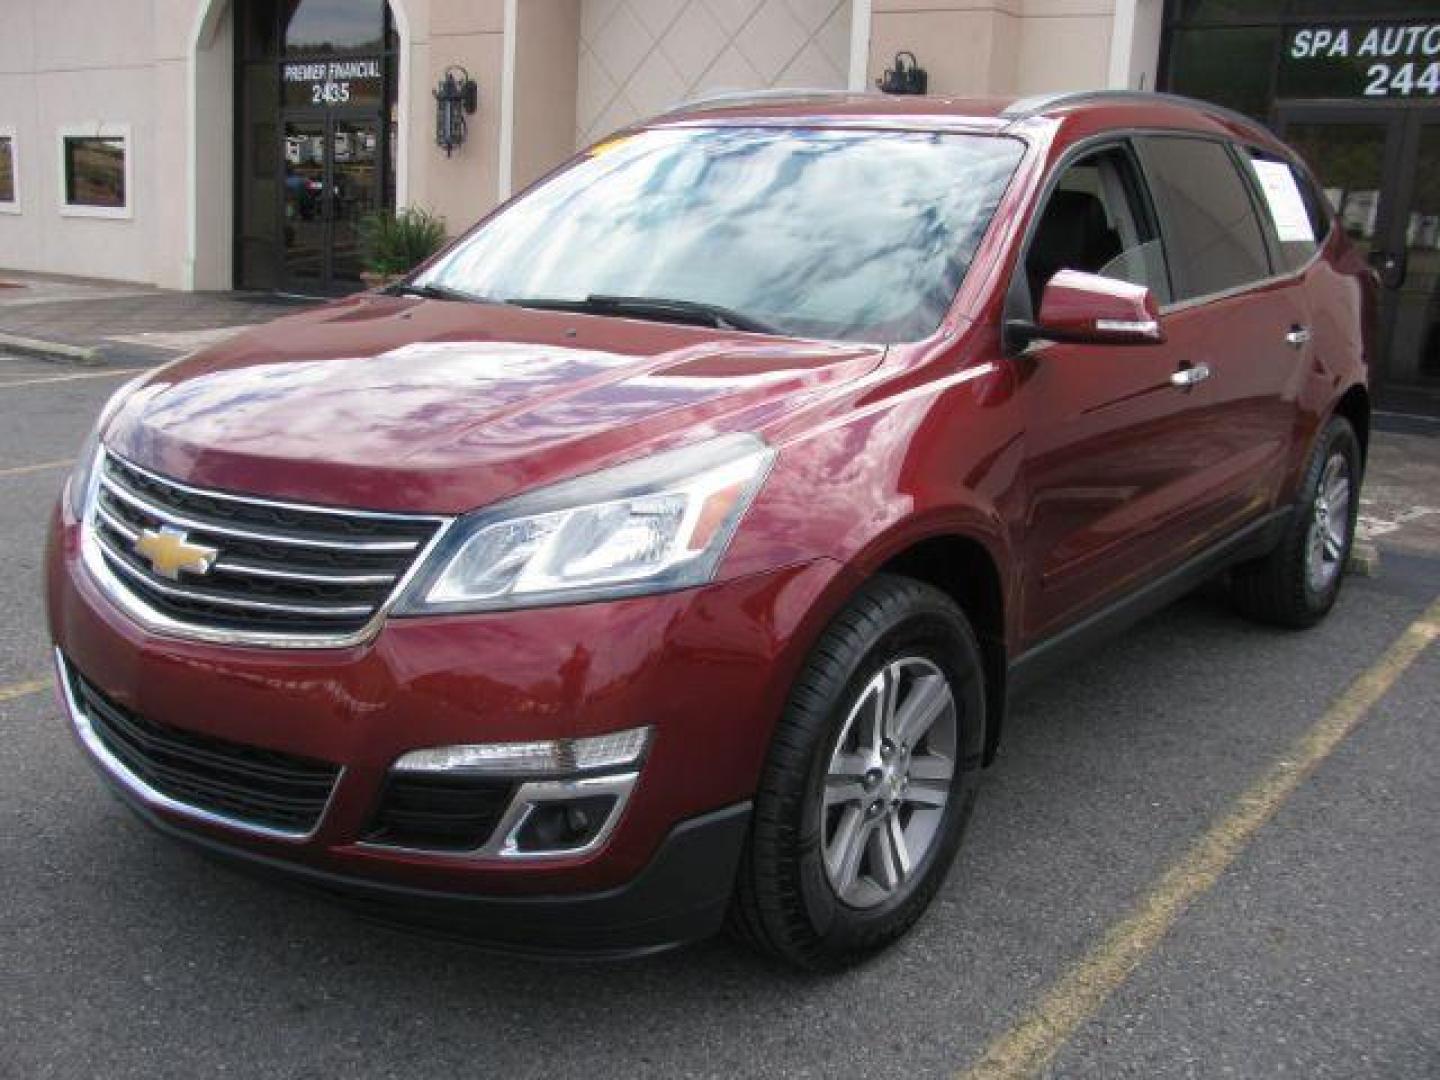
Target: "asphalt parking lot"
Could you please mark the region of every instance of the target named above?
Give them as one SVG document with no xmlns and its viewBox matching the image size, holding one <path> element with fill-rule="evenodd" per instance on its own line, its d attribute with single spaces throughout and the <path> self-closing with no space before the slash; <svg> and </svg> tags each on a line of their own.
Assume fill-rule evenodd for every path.
<svg viewBox="0 0 1440 1080">
<path fill-rule="evenodd" d="M 0 726 L 0 914 L 0 1076 L 7 1077 L 811 1077 L 1010 1075 L 1403 1077 L 1440 1076 L 1440 609 L 1440 543 L 1401 525 L 1382 533 L 1379 576 L 1352 578 L 1332 619 L 1304 635 L 1262 629 L 1237 620 L 1214 593 L 1202 593 L 1153 618 L 1050 682 L 1015 709 L 1000 760 L 986 777 L 968 842 L 935 908 L 900 948 L 843 976 L 800 979 L 719 940 L 639 962 L 589 967 L 507 959 L 374 927 L 322 902 L 239 876 L 151 834 L 108 795 L 73 746 L 50 694 L 39 575 L 46 516 L 73 453 L 105 397 L 127 378 L 120 366 L 86 370 L 0 356 Z M 1430 500 L 1440 506 L 1440 424 L 1381 437 L 1378 451 L 1398 462 L 1386 522 Z"/>
</svg>

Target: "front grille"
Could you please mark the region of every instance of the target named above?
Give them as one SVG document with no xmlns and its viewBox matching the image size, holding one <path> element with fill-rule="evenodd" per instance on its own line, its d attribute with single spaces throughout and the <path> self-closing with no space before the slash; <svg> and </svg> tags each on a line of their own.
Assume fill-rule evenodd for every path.
<svg viewBox="0 0 1440 1080">
<path fill-rule="evenodd" d="M 101 557 L 118 584 L 149 608 L 183 625 L 238 634 L 280 634 L 329 640 L 361 632 L 385 604 L 443 523 L 440 518 L 300 506 L 195 488 L 165 478 L 106 453 L 89 523 Z M 218 551 L 207 570 L 179 569 L 175 578 L 164 576 L 135 548 L 142 536 L 163 530 L 181 533 L 185 542 Z"/>
<path fill-rule="evenodd" d="M 470 851 L 478 849 L 490 838 L 511 800 L 515 785 L 511 781 L 473 776 L 392 773 L 388 778 L 364 838 L 369 842 L 391 846 L 440 851 Z"/>
<path fill-rule="evenodd" d="M 71 693 L 98 740 L 113 757 L 148 787 L 181 803 L 247 824 L 299 835 L 313 831 L 321 816 L 341 771 L 334 764 L 236 743 L 154 722 L 118 705 L 67 664 Z"/>
</svg>

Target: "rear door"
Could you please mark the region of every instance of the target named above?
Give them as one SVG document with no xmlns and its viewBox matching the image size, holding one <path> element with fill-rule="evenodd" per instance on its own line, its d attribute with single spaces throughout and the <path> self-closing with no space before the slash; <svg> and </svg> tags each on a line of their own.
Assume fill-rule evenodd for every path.
<svg viewBox="0 0 1440 1080">
<path fill-rule="evenodd" d="M 1165 332 L 1179 360 L 1209 373 L 1197 388 L 1188 424 L 1204 469 L 1194 477 L 1187 539 L 1196 544 L 1213 540 L 1264 514 L 1273 504 L 1284 476 L 1299 417 L 1297 403 L 1310 357 L 1310 314 L 1306 305 L 1303 277 L 1282 261 L 1288 252 L 1300 259 L 1302 244 L 1283 249 L 1277 242 L 1268 199 L 1278 202 L 1285 197 L 1273 158 L 1252 166 L 1231 143 L 1206 137 L 1165 134 L 1139 139 L 1140 156 L 1159 211 L 1175 288 L 1174 302 L 1164 312 Z M 1311 228 L 1305 206 L 1300 206 L 1298 224 L 1286 203 L 1286 236 Z M 1261 186 L 1262 175 L 1270 190 L 1268 198 Z"/>
</svg>

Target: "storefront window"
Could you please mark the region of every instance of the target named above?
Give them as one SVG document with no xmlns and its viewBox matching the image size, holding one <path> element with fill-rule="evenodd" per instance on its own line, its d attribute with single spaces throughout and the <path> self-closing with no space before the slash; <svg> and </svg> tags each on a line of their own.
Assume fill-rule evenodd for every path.
<svg viewBox="0 0 1440 1080">
<path fill-rule="evenodd" d="M 376 52 L 386 47 L 386 0 L 301 0 L 285 30 L 285 51 L 290 54 L 327 54 L 356 51 Z"/>
<path fill-rule="evenodd" d="M 1271 102 L 1271 82 L 1281 32 L 1275 27 L 1228 27 L 1178 30 L 1174 33 L 1171 42 L 1169 88 L 1178 93 L 1215 102 L 1262 120 L 1267 120 Z"/>
<path fill-rule="evenodd" d="M 64 175 L 64 201 L 67 206 L 120 209 L 126 207 L 126 139 L 121 137 L 64 136 L 62 152 Z"/>
<path fill-rule="evenodd" d="M 1435 0 L 1291 0 L 1289 15 L 1300 17 L 1314 16 L 1329 17 L 1350 17 L 1426 15 L 1434 16 L 1436 9 Z"/>
<path fill-rule="evenodd" d="M 1264 21 L 1271 21 L 1284 14 L 1285 0 L 1184 0 L 1178 6 L 1183 20 L 1187 22 L 1223 22 L 1238 23 Z"/>
</svg>

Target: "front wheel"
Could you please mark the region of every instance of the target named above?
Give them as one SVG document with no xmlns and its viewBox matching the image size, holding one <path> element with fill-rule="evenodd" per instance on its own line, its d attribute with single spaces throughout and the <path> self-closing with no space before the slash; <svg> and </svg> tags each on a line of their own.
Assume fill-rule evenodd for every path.
<svg viewBox="0 0 1440 1080">
<path fill-rule="evenodd" d="M 867 585 L 834 620 L 808 658 L 777 730 L 755 803 L 754 825 L 738 881 L 731 926 L 754 945 L 799 966 L 814 969 L 841 967 L 881 948 L 902 935 L 926 909 L 953 860 L 974 800 L 974 776 L 983 736 L 984 688 L 980 650 L 964 614 L 946 595 L 917 581 L 881 576 Z"/>
<path fill-rule="evenodd" d="M 1235 568 L 1232 574 L 1232 593 L 1239 610 L 1253 619 L 1298 629 L 1316 623 L 1332 608 L 1338 595 L 1353 542 L 1358 514 L 1362 455 L 1353 427 L 1344 417 L 1333 417 L 1317 439 L 1305 472 L 1296 509 L 1279 544 L 1267 557 Z"/>
</svg>

